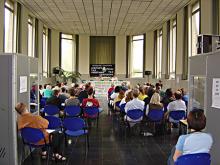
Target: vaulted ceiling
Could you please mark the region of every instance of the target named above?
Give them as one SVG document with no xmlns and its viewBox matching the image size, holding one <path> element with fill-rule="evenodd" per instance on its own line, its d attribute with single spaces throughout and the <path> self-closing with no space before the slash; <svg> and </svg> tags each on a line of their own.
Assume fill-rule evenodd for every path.
<svg viewBox="0 0 220 165">
<path fill-rule="evenodd" d="M 190 0 L 22 0 L 20 1 L 40 19 L 47 25 L 52 28 L 56 29 L 63 32 L 76 34 L 103 35 L 127 35 L 140 34 L 150 30 L 154 29 L 172 17 L 178 10 L 186 5 Z"/>
</svg>

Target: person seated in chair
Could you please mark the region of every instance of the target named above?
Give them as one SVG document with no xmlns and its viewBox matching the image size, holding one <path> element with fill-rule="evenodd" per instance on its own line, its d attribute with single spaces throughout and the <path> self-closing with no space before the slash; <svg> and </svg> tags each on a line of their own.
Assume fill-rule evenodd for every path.
<svg viewBox="0 0 220 165">
<path fill-rule="evenodd" d="M 53 158 L 59 160 L 64 161 L 67 159 L 61 155 L 61 142 L 63 139 L 62 134 L 61 134 L 58 132 L 53 132 L 51 136 L 50 137 L 46 130 L 48 127 L 49 122 L 45 119 L 40 116 L 36 115 L 34 115 L 28 112 L 27 107 L 24 103 L 18 103 L 15 108 L 15 109 L 20 116 L 18 120 L 18 128 L 19 130 L 26 127 L 34 128 L 39 129 L 42 131 L 45 137 L 46 143 L 47 143 L 51 142 L 53 153 Z M 42 152 L 41 155 L 43 159 L 45 159 L 47 154 L 46 149 L 47 148 L 42 148 Z M 45 144 L 44 138 L 38 142 L 38 145 L 42 145 Z M 48 138 L 52 137 L 51 138 L 51 139 Z"/>
<path fill-rule="evenodd" d="M 144 101 L 139 100 L 138 98 L 139 94 L 139 89 L 135 88 L 134 90 L 133 88 L 133 100 L 132 100 L 128 102 L 127 103 L 125 107 L 125 113 L 126 113 L 131 110 L 138 109 L 142 110 L 143 112 L 144 108 L 144 103 L 145 105 Z M 136 121 L 141 121 L 142 119 L 142 117 L 136 120 L 135 121 L 131 119 L 126 115 L 125 118 L 126 119 L 129 121 L 138 122 Z"/>
<path fill-rule="evenodd" d="M 160 101 L 160 94 L 156 92 L 155 92 L 151 98 L 149 105 L 147 105 L 146 112 L 146 117 L 147 115 L 149 112 L 149 111 L 154 109 L 159 110 L 163 110 L 163 105 Z"/>
<path fill-rule="evenodd" d="M 79 106 L 80 105 L 80 101 L 79 100 L 76 96 L 76 91 L 77 93 L 76 89 L 72 88 L 71 87 L 68 91 L 68 92 L 70 95 L 70 97 L 66 100 L 65 101 L 65 105 L 68 106 Z"/>
<path fill-rule="evenodd" d="M 53 92 L 53 96 L 47 99 L 46 104 L 47 105 L 56 105 L 61 111 L 62 107 L 61 106 L 62 102 L 60 98 L 59 99 L 60 90 L 56 89 L 54 89 Z"/>
<path fill-rule="evenodd" d="M 184 101 L 182 99 L 182 95 L 180 91 L 176 91 L 174 95 L 175 95 L 175 98 L 176 100 L 169 103 L 167 107 L 167 113 L 166 111 L 165 117 L 168 116 L 171 111 L 181 111 L 179 110 L 184 111 L 186 111 L 186 105 Z M 171 120 L 172 122 L 172 119 Z"/>
<path fill-rule="evenodd" d="M 100 107 L 99 102 L 98 100 L 93 97 L 93 94 L 94 92 L 92 87 L 91 86 L 88 90 L 88 98 L 84 98 L 82 102 L 82 108 L 91 107 L 95 107 L 99 108 Z"/>
<path fill-rule="evenodd" d="M 211 135 L 202 131 L 206 126 L 206 118 L 202 109 L 195 109 L 191 111 L 190 111 L 187 118 L 187 121 L 189 129 L 191 129 L 191 133 L 186 135 L 181 135 L 178 140 L 176 146 L 172 149 L 171 154 L 171 155 L 168 160 L 168 165 L 174 165 L 175 161 L 182 155 L 190 154 L 205 153 L 209 153 L 213 143 L 213 140 Z"/>
</svg>

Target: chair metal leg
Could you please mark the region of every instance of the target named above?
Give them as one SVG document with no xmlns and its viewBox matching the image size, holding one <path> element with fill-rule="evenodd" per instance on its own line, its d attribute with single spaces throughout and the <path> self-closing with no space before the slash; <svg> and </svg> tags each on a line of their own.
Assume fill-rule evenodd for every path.
<svg viewBox="0 0 220 165">
<path fill-rule="evenodd" d="M 31 150 L 31 146 L 29 146 L 30 156 L 31 154 L 31 159 L 33 159 L 33 155 Z"/>
<path fill-rule="evenodd" d="M 50 152 L 50 147 L 48 145 L 47 150 L 47 165 L 49 164 Z"/>
</svg>

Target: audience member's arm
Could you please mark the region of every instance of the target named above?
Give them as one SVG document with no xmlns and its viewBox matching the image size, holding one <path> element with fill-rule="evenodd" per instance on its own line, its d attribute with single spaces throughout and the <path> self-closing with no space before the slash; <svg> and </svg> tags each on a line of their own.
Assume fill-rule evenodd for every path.
<svg viewBox="0 0 220 165">
<path fill-rule="evenodd" d="M 175 152 L 173 156 L 173 160 L 176 161 L 178 157 L 182 155 L 184 142 L 185 142 L 186 135 L 181 135 L 183 136 L 180 136 L 177 143 L 175 147 L 176 148 Z"/>
<path fill-rule="evenodd" d="M 40 116 L 37 116 L 37 119 L 40 126 L 40 128 L 44 128 L 44 129 L 48 128 L 49 123 L 48 120 L 47 120 Z"/>
</svg>

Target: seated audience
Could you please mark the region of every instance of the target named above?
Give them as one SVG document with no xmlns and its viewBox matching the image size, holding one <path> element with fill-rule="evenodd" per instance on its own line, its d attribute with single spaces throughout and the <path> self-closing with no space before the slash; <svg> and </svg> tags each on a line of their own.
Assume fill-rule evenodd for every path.
<svg viewBox="0 0 220 165">
<path fill-rule="evenodd" d="M 189 97 L 184 89 L 185 88 L 181 88 L 180 90 L 182 94 L 182 100 L 185 102 L 186 106 L 188 105 Z"/>
<path fill-rule="evenodd" d="M 165 92 L 165 96 L 163 98 L 161 102 L 163 103 L 164 107 L 164 111 L 166 112 L 167 111 L 167 107 L 169 103 L 175 100 L 175 98 L 173 96 L 173 92 L 171 88 L 168 88 Z"/>
<path fill-rule="evenodd" d="M 126 95 L 121 101 L 119 105 L 120 106 L 124 104 L 125 104 L 133 99 L 133 92 L 131 91 L 129 91 Z"/>
<path fill-rule="evenodd" d="M 176 145 L 173 149 L 171 153 L 171 155 L 168 160 L 168 164 L 170 165 L 174 165 L 174 162 L 182 155 L 190 154 L 203 153 L 209 153 L 213 143 L 213 140 L 211 135 L 201 131 L 205 128 L 206 124 L 206 118 L 202 109 L 195 109 L 191 111 L 190 111 L 188 115 L 187 120 L 188 125 L 192 132 L 189 134 L 180 136 Z"/>
<path fill-rule="evenodd" d="M 35 103 L 36 101 L 37 96 L 36 95 L 36 85 L 32 85 L 32 87 L 30 93 L 30 101 L 31 103 Z"/>
<path fill-rule="evenodd" d="M 109 98 L 114 90 L 115 86 L 114 84 L 113 84 L 111 84 L 111 86 L 108 90 L 108 96 Z"/>
<path fill-rule="evenodd" d="M 65 105 L 68 106 L 79 106 L 80 104 L 80 103 L 79 99 L 75 96 L 76 92 L 77 91 L 73 88 L 70 88 L 68 92 L 69 92 L 70 96 L 66 101 L 65 99 Z"/>
<path fill-rule="evenodd" d="M 121 89 L 121 87 L 120 86 L 116 86 L 115 89 L 111 95 L 110 97 L 113 101 L 116 97 L 117 99 L 117 95 L 118 96 Z"/>
<path fill-rule="evenodd" d="M 172 111 L 177 111 L 182 110 L 186 111 L 186 107 L 185 103 L 182 99 L 182 95 L 181 92 L 177 91 L 176 91 L 174 95 L 175 95 L 175 99 L 177 100 L 174 101 L 169 103 L 167 107 L 167 111 L 165 115 L 165 116 L 169 116 L 167 115 Z M 172 118 L 170 118 L 169 121 L 174 122 Z"/>
<path fill-rule="evenodd" d="M 52 85 L 46 85 L 46 89 L 43 90 L 43 95 L 44 97 L 48 98 L 52 97 L 53 93 L 51 86 Z"/>
<path fill-rule="evenodd" d="M 88 98 L 84 98 L 82 102 L 82 108 L 89 107 L 98 107 L 98 109 L 100 105 L 99 104 L 98 100 L 93 97 L 93 91 L 94 93 L 93 88 L 89 88 L 88 91 Z"/>
<path fill-rule="evenodd" d="M 161 110 L 162 109 L 163 111 L 163 105 L 160 101 L 160 96 L 156 91 L 151 98 L 149 105 L 147 105 L 146 111 L 146 115 L 150 112 L 148 111 L 155 109 L 153 110 L 157 109 L 155 110 Z"/>
<path fill-rule="evenodd" d="M 61 101 L 61 103 L 65 103 L 65 100 L 69 98 L 69 96 L 65 87 L 62 87 L 61 90 L 60 94 L 58 95 L 60 96 L 58 96 Z"/>
<path fill-rule="evenodd" d="M 60 98 L 59 97 L 60 90 L 55 89 L 54 91 L 53 89 L 53 96 L 47 99 L 46 104 L 47 105 L 55 105 L 60 109 L 62 109 L 61 104 L 62 103 Z"/>
<path fill-rule="evenodd" d="M 138 109 L 142 110 L 143 112 L 144 108 L 144 101 L 139 100 L 138 98 L 139 94 L 139 90 L 137 89 L 133 89 L 133 98 L 134 96 L 133 100 L 132 100 L 128 102 L 127 103 L 125 107 L 125 111 L 126 113 L 131 110 Z M 126 117 L 128 121 L 133 121 L 135 120 L 130 119 L 129 117 L 125 116 L 125 119 Z M 142 120 L 142 117 L 140 118 L 134 121 L 139 121 Z"/>
<path fill-rule="evenodd" d="M 117 107 L 116 103 L 121 102 L 121 101 L 125 96 L 125 91 L 121 89 L 118 95 L 114 100 L 114 108 L 116 111 L 120 111 L 119 103 Z"/>
<path fill-rule="evenodd" d="M 138 99 L 144 101 L 144 99 L 148 97 L 146 94 L 143 86 L 142 86 L 138 88 L 140 89 L 139 90 L 140 94 L 139 93 Z"/>
<path fill-rule="evenodd" d="M 80 101 L 81 104 L 83 100 L 83 99 L 88 98 L 88 91 L 90 87 L 90 85 L 88 82 L 85 86 L 85 88 L 83 91 L 82 89 L 78 96 L 78 98 Z"/>
<path fill-rule="evenodd" d="M 26 127 L 35 128 L 40 129 L 43 133 L 45 137 L 46 141 L 47 144 L 48 143 L 51 141 L 52 149 L 53 153 L 53 157 L 58 160 L 65 161 L 66 159 L 66 158 L 62 156 L 60 151 L 62 151 L 61 146 L 61 144 L 63 143 L 59 142 L 63 140 L 63 135 L 57 132 L 53 132 L 52 135 L 53 136 L 50 136 L 49 135 L 46 130 L 48 127 L 49 122 L 45 119 L 40 116 L 36 115 L 32 115 L 32 114 L 28 112 L 27 107 L 24 103 L 18 103 L 15 108 L 15 109 L 20 116 L 18 120 L 18 128 L 19 130 Z M 43 159 L 46 159 L 47 151 L 46 153 L 46 148 L 42 148 L 42 152 L 41 155 Z M 43 139 L 38 142 L 38 145 L 42 145 L 45 143 L 44 140 L 45 139 Z M 51 137 L 51 140 L 48 138 Z"/>
</svg>

